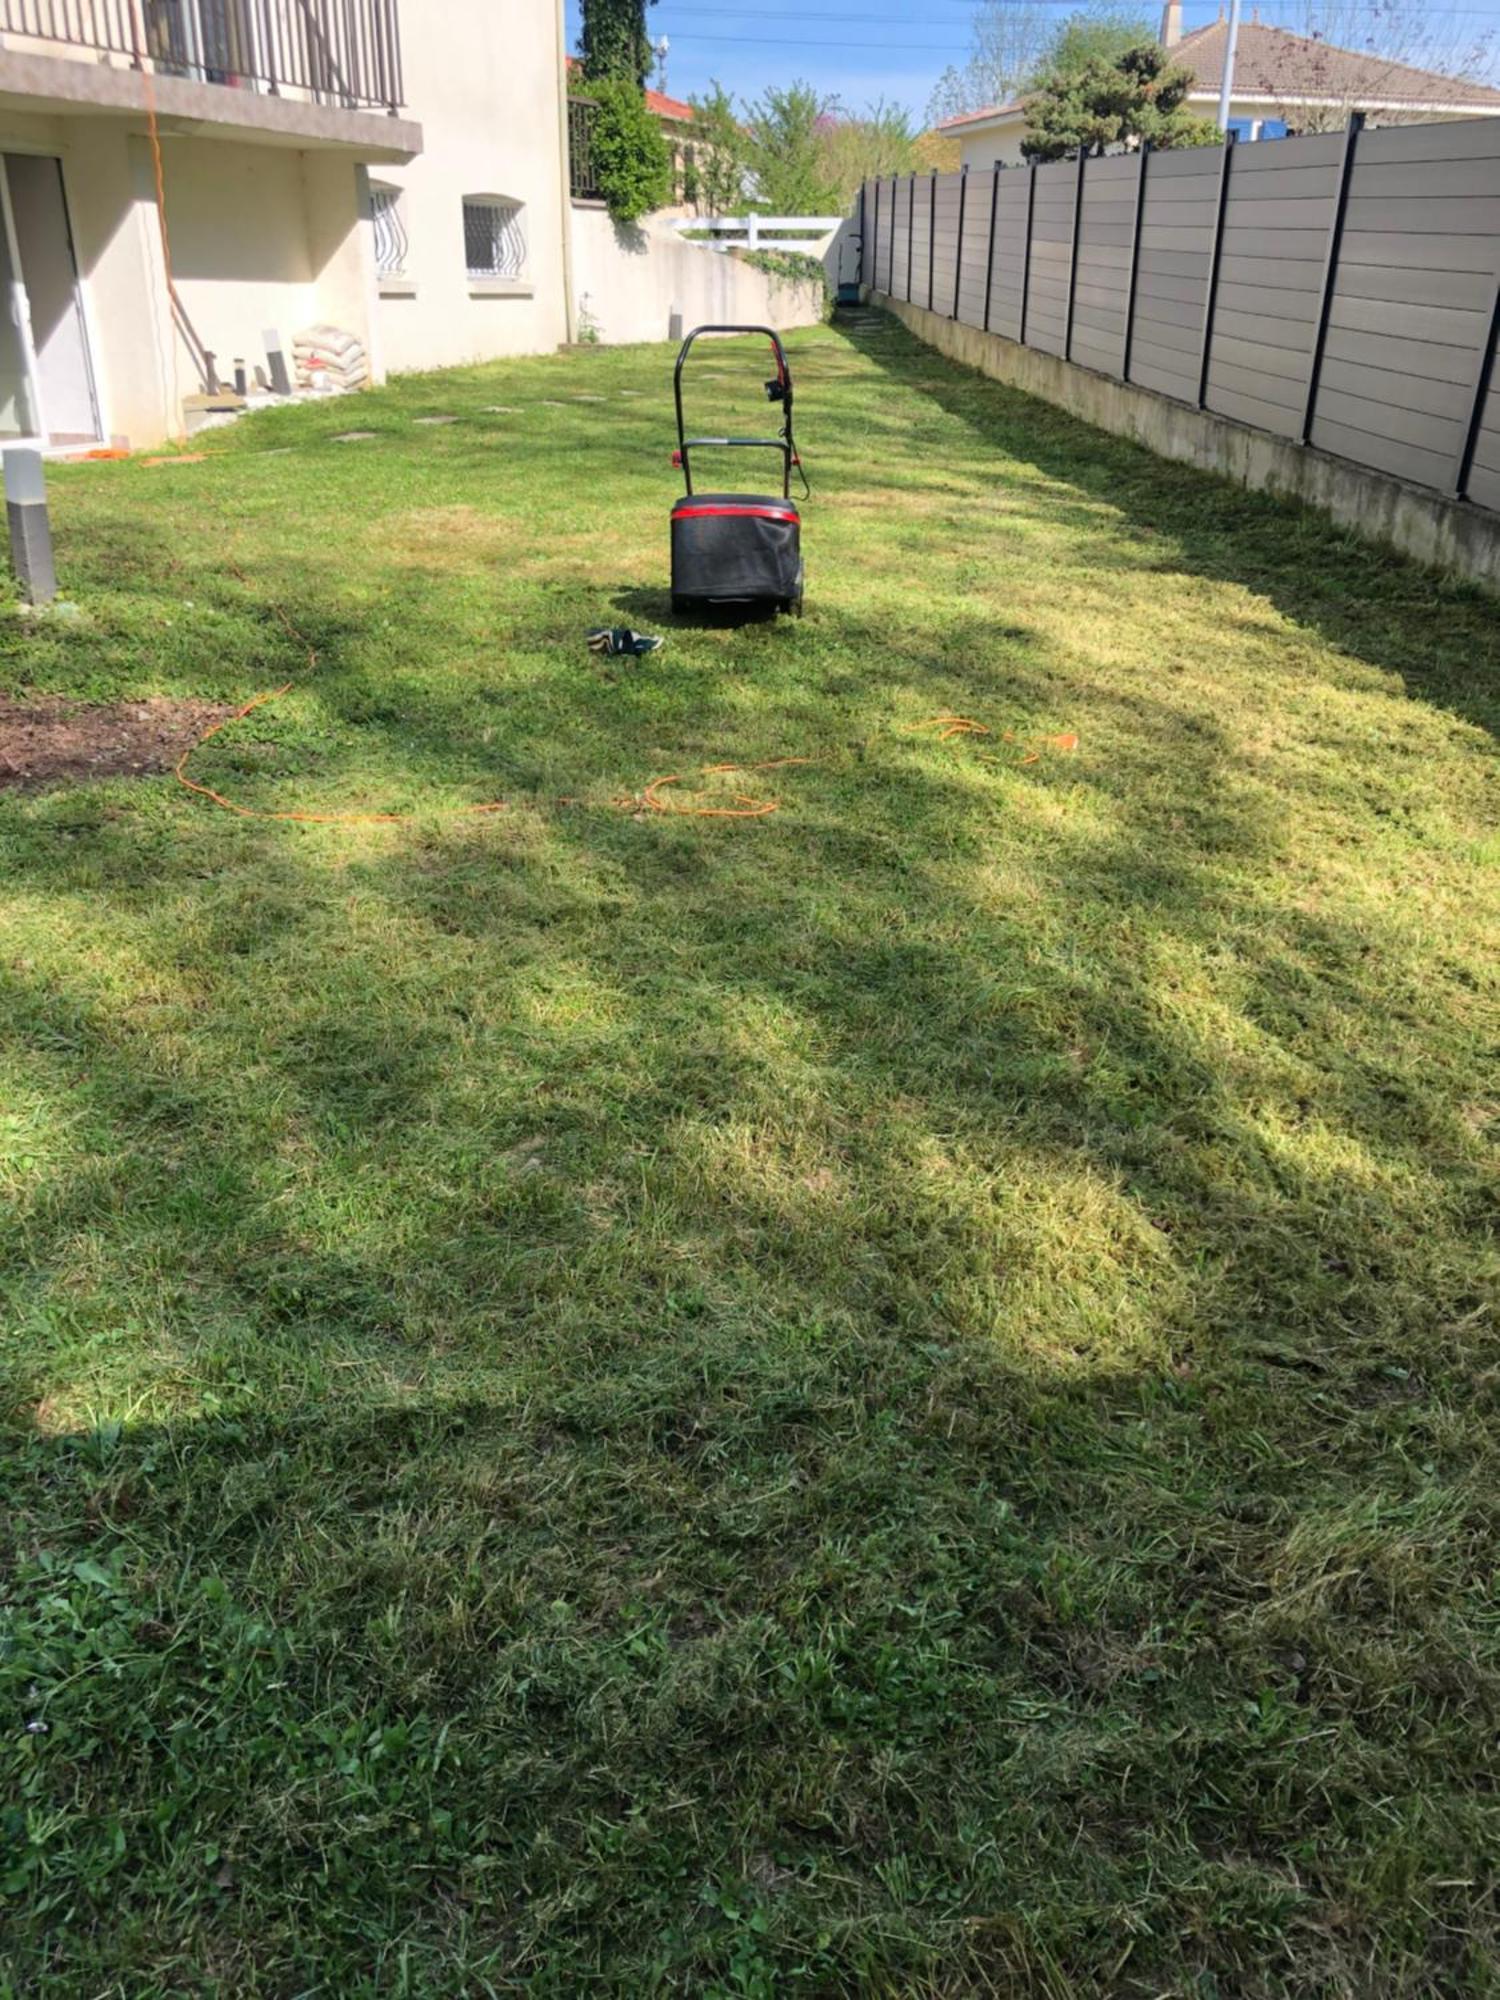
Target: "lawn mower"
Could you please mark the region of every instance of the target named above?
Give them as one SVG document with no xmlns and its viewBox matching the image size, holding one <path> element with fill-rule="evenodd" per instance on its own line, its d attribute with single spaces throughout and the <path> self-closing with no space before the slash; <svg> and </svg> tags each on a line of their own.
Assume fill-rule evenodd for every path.
<svg viewBox="0 0 1500 2000">
<path fill-rule="evenodd" d="M 674 368 L 674 390 L 679 444 L 672 461 L 683 471 L 686 491 L 673 507 L 671 521 L 672 606 L 675 613 L 714 607 L 762 607 L 801 614 L 803 592 L 803 566 L 800 553 L 800 516 L 789 494 L 792 466 L 802 467 L 793 442 L 793 388 L 786 354 L 777 333 L 765 326 L 711 325 L 692 329 L 683 341 Z M 769 339 L 777 373 L 764 384 L 767 400 L 781 406 L 783 422 L 775 437 L 686 436 L 683 409 L 683 372 L 692 347 L 701 336 L 759 334 Z M 705 448 L 762 448 L 782 454 L 782 495 L 694 492 L 691 453 Z"/>
</svg>

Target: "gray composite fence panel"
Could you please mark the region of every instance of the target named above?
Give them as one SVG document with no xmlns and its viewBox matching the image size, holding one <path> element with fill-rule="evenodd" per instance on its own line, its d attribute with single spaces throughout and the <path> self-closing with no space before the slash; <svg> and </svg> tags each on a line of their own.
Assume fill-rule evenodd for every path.
<svg viewBox="0 0 1500 2000">
<path fill-rule="evenodd" d="M 1030 172 L 1025 170 L 1001 170 L 998 175 L 995 227 L 990 279 L 990 329 L 1016 341 L 1022 329 L 1022 289 L 1024 273 Z"/>
<path fill-rule="evenodd" d="M 1440 488 L 1450 482 L 1464 441 L 1481 349 L 1488 336 L 1500 229 L 1500 129 L 1490 128 L 1487 143 L 1461 126 L 1364 131 L 1354 161 L 1310 442 L 1385 471 Z M 1441 263 L 1431 261 L 1432 245 L 1444 244 Z"/>
<path fill-rule="evenodd" d="M 937 177 L 933 207 L 933 309 L 947 317 L 952 317 L 958 260 L 958 239 L 961 198 L 961 175 L 951 174 Z"/>
<path fill-rule="evenodd" d="M 968 174 L 963 216 L 957 317 L 963 324 L 982 328 L 988 268 L 991 205 L 997 176 L 994 170 L 971 170 Z"/>
<path fill-rule="evenodd" d="M 913 183 L 912 177 L 906 177 L 898 185 L 893 207 L 893 260 L 891 278 L 891 296 L 903 301 L 908 300 L 907 277 L 909 265 L 910 193 Z"/>
<path fill-rule="evenodd" d="M 929 302 L 929 288 L 931 273 L 931 246 L 933 198 L 929 177 L 918 177 L 915 183 L 915 197 L 911 224 L 912 238 L 910 300 L 925 309 Z"/>
<path fill-rule="evenodd" d="M 1317 322 L 1322 274 L 1337 189 L 1343 134 L 1333 133 L 1298 142 L 1272 142 L 1238 147 L 1228 189 L 1205 402 L 1208 409 L 1287 437 L 1299 436 Z M 1266 236 L 1274 235 L 1281 246 L 1274 257 L 1257 254 Z"/>
<path fill-rule="evenodd" d="M 1121 155 L 1089 161 L 1085 174 L 1075 277 L 1071 359 L 1101 372 L 1117 373 L 1122 346 L 1129 282 L 1136 188 L 1140 172 L 1139 155 Z"/>
<path fill-rule="evenodd" d="M 1342 220 L 1338 214 L 1343 132 L 1237 146 L 1218 221 L 1223 152 L 1217 147 L 1152 153 L 1144 181 L 1140 154 L 1089 159 L 1080 184 L 1078 162 L 899 179 L 865 186 L 866 282 L 935 311 L 1062 357 L 1069 338 L 1075 364 L 1117 376 L 1126 362 L 1131 383 L 1192 404 L 1202 389 L 1209 410 L 1285 438 L 1300 439 L 1311 393 L 1310 442 L 1335 454 L 1500 512 L 1500 364 L 1493 358 L 1500 279 L 1500 119 L 1363 129 L 1354 147 Z M 1317 333 L 1327 283 L 1327 324 L 1319 358 Z M 1218 256 L 1211 321 L 1207 313 L 1217 231 Z"/>
<path fill-rule="evenodd" d="M 1153 155 L 1142 210 L 1130 381 L 1183 401 L 1197 402 L 1203 330 L 1213 254 L 1222 159 L 1220 148 L 1208 147 Z"/>
<path fill-rule="evenodd" d="M 1500 382 L 1492 381 L 1483 412 L 1468 483 L 1468 497 L 1481 505 L 1500 511 Z"/>
<path fill-rule="evenodd" d="M 1026 312 L 1026 343 L 1044 352 L 1062 356 L 1065 348 L 1077 181 L 1077 162 L 1065 161 L 1044 164 L 1035 169 L 1036 180 Z"/>
</svg>

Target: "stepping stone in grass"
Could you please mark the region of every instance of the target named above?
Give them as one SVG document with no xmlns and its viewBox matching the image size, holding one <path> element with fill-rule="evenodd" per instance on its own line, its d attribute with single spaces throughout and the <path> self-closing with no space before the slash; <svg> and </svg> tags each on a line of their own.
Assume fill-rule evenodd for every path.
<svg viewBox="0 0 1500 2000">
<path fill-rule="evenodd" d="M 460 420 L 456 415 L 430 415 L 415 418 L 414 422 L 419 425 L 434 427 L 452 425 Z"/>
<path fill-rule="evenodd" d="M 591 402 L 602 402 L 607 400 L 603 395 L 583 392 L 577 392 L 572 399 Z"/>
<path fill-rule="evenodd" d="M 517 414 L 522 413 L 520 406 L 492 405 L 482 407 L 483 413 L 510 414 Z"/>
<path fill-rule="evenodd" d="M 368 440 L 378 436 L 376 432 L 365 430 L 355 430 L 344 433 L 334 435 L 332 441 L 342 443 Z"/>
<path fill-rule="evenodd" d="M 541 399 L 543 406 L 557 408 L 563 408 L 568 407 L 566 403 L 557 399 Z"/>
<path fill-rule="evenodd" d="M 622 388 L 617 392 L 620 397 L 638 398 L 645 393 L 634 389 Z"/>
</svg>

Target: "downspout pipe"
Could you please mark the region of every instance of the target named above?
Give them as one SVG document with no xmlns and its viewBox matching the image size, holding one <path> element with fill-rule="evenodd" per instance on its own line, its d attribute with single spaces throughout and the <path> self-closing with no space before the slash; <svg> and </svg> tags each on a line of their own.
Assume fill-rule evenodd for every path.
<svg viewBox="0 0 1500 2000">
<path fill-rule="evenodd" d="M 565 339 L 570 345 L 575 339 L 576 325 L 573 293 L 571 199 L 571 177 L 569 137 L 565 0 L 554 0 L 559 78 L 558 122 L 563 295 L 565 322 Z"/>
</svg>

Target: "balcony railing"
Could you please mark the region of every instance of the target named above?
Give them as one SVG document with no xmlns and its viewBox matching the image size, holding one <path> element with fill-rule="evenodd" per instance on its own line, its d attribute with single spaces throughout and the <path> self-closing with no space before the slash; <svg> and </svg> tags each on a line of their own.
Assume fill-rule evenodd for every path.
<svg viewBox="0 0 1500 2000">
<path fill-rule="evenodd" d="M 41 45 L 37 52 L 87 51 L 102 59 L 152 72 L 354 109 L 378 109 L 395 115 L 404 104 L 397 0 L 0 0 L 0 30 L 13 50 L 18 42 Z"/>
</svg>

